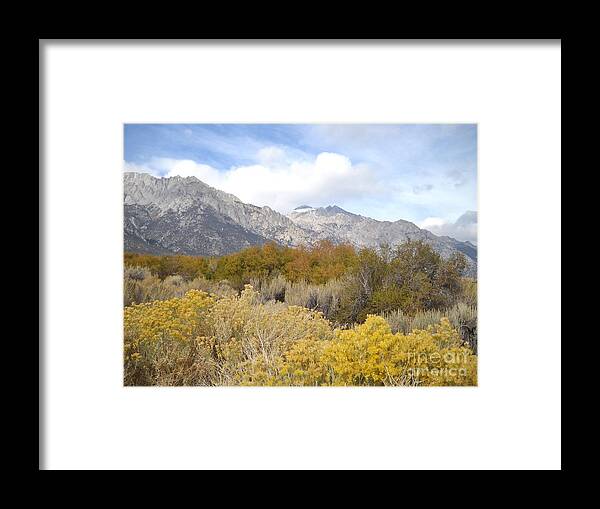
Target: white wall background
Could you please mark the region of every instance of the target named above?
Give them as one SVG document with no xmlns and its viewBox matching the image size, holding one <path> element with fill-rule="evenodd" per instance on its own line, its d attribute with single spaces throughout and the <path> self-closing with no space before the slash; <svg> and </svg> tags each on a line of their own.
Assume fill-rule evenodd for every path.
<svg viewBox="0 0 600 509">
<path fill-rule="evenodd" d="M 45 134 L 45 371 L 45 468 L 225 469 L 229 468 L 442 469 L 560 468 L 560 413 L 561 57 L 559 44 L 371 44 L 367 45 L 127 44 L 44 43 L 42 50 L 45 73 L 43 129 Z M 479 130 L 480 388 L 426 389 L 123 388 L 122 384 L 122 124 L 128 122 L 478 122 Z"/>
</svg>

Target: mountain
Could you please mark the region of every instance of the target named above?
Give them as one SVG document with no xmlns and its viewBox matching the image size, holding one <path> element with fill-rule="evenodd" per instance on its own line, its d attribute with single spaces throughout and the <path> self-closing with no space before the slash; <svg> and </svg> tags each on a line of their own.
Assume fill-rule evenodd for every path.
<svg viewBox="0 0 600 509">
<path fill-rule="evenodd" d="M 124 226 L 126 250 L 159 254 L 174 253 L 201 255 L 220 255 L 237 251 L 245 247 L 262 244 L 271 240 L 284 245 L 309 244 L 313 235 L 294 223 L 288 218 L 267 207 L 259 207 L 241 202 L 237 197 L 210 187 L 194 177 L 156 178 L 146 173 L 124 173 L 124 195 L 125 219 Z"/>
<path fill-rule="evenodd" d="M 302 208 L 293 210 L 289 216 L 295 223 L 317 233 L 317 239 L 328 239 L 338 243 L 350 243 L 357 246 L 366 246 L 371 247 L 383 244 L 395 245 L 411 240 L 420 240 L 429 244 L 444 257 L 450 257 L 456 250 L 466 255 L 471 274 L 476 269 L 477 249 L 473 244 L 464 242 L 448 237 L 437 236 L 426 230 L 419 228 L 413 223 L 403 220 L 393 221 L 381 221 L 351 213 L 337 206 L 329 206 L 317 208 Z"/>
<path fill-rule="evenodd" d="M 124 174 L 124 234 L 125 250 L 156 254 L 176 253 L 198 255 L 221 255 L 237 251 L 245 247 L 272 241 L 288 246 L 310 245 L 317 241 L 327 239 L 337 243 L 350 243 L 358 247 L 372 247 L 384 244 L 395 245 L 410 240 L 424 240 L 443 256 L 447 257 L 458 251 L 466 255 L 469 274 L 476 275 L 477 247 L 449 237 L 440 237 L 407 221 L 379 221 L 349 212 L 337 206 L 319 207 L 300 205 L 286 217 L 266 206 L 262 207 L 244 203 L 235 196 L 210 187 L 194 177 L 157 178 L 148 174 L 128 172 Z"/>
</svg>

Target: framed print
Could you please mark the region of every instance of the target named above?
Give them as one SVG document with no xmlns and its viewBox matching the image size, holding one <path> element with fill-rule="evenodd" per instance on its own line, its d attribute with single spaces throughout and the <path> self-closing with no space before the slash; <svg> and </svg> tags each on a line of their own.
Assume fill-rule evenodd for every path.
<svg viewBox="0 0 600 509">
<path fill-rule="evenodd" d="M 232 470 L 386 470 L 561 469 L 561 40 L 216 41 L 211 40 L 40 40 L 40 469 Z"/>
</svg>

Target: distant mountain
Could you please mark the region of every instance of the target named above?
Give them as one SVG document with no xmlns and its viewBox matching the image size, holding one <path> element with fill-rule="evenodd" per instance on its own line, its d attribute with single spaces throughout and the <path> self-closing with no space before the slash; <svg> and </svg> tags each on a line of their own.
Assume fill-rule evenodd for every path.
<svg viewBox="0 0 600 509">
<path fill-rule="evenodd" d="M 198 255 L 221 255 L 237 251 L 246 247 L 272 241 L 288 246 L 311 245 L 317 241 L 327 239 L 337 243 L 349 243 L 358 247 L 386 244 L 395 245 L 411 240 L 424 240 L 445 258 L 458 251 L 465 254 L 469 265 L 468 274 L 476 274 L 477 249 L 475 245 L 447 237 L 439 237 L 407 221 L 379 221 L 349 212 L 335 205 L 317 208 L 306 205 L 299 206 L 287 216 L 268 208 L 244 203 L 235 196 L 210 187 L 194 177 L 157 178 L 147 174 L 129 172 L 124 174 L 124 233 L 125 251 L 159 254 L 176 253 Z"/>
<path fill-rule="evenodd" d="M 473 244 L 464 242 L 448 237 L 441 237 L 418 227 L 413 223 L 403 220 L 393 222 L 387 221 L 381 221 L 351 213 L 337 206 L 328 206 L 317 208 L 306 208 L 296 209 L 290 213 L 289 217 L 297 224 L 315 232 L 318 239 L 329 239 L 338 243 L 350 243 L 356 246 L 378 246 L 382 244 L 395 245 L 411 240 L 421 240 L 429 244 L 444 257 L 450 257 L 456 250 L 466 255 L 469 264 L 470 274 L 476 271 L 477 249 Z"/>
<path fill-rule="evenodd" d="M 241 202 L 237 197 L 210 187 L 194 177 L 157 178 L 147 174 L 129 172 L 124 174 L 125 240 L 125 250 L 161 254 L 166 252 L 199 255 L 220 255 L 233 252 L 252 245 L 259 245 L 271 240 L 284 245 L 309 244 L 312 240 L 312 235 L 286 217 L 267 207 L 259 207 Z"/>
</svg>

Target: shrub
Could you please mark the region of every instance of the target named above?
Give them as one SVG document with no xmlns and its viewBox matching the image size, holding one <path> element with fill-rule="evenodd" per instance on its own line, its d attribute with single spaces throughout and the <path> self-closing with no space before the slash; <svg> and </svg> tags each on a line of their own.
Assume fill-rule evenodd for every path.
<svg viewBox="0 0 600 509">
<path fill-rule="evenodd" d="M 461 300 L 466 304 L 470 306 L 476 307 L 478 303 L 477 300 L 477 280 L 470 278 L 463 278 L 461 286 Z"/>
<path fill-rule="evenodd" d="M 208 310 L 214 305 L 214 300 L 205 293 L 197 290 L 190 290 L 181 298 L 134 305 L 124 308 L 124 341 L 125 385 L 188 385 L 203 384 L 210 372 L 209 366 L 210 360 L 202 332 L 206 330 L 206 318 Z"/>
<path fill-rule="evenodd" d="M 345 284 L 339 280 L 331 280 L 324 284 L 320 285 L 315 285 L 302 281 L 286 284 L 285 301 L 288 305 L 299 306 L 314 310 L 320 311 L 326 318 L 331 319 L 338 311 L 342 292 Z"/>
<path fill-rule="evenodd" d="M 124 276 L 125 280 L 140 281 L 151 277 L 151 272 L 148 268 L 139 266 L 126 266 L 124 272 Z"/>
<path fill-rule="evenodd" d="M 282 303 L 270 302 L 266 304 L 260 304 L 260 295 L 248 284 L 239 298 L 227 298 L 219 300 L 211 311 L 210 320 L 212 327 L 212 345 L 220 367 L 220 383 L 227 384 L 270 385 L 277 379 L 280 368 L 280 358 L 294 343 L 308 338 L 315 339 L 326 339 L 332 337 L 332 330 L 329 324 L 320 313 L 295 306 L 287 306 Z"/>
<path fill-rule="evenodd" d="M 309 339 L 296 343 L 285 356 L 281 369 L 279 383 L 293 385 L 420 385 L 437 386 L 460 385 L 477 385 L 476 357 L 469 348 L 465 347 L 458 333 L 445 318 L 440 323 L 425 330 L 416 330 L 406 335 L 399 333 L 393 334 L 387 322 L 381 317 L 370 315 L 364 323 L 350 330 L 336 330 L 334 341 L 324 342 Z"/>
<path fill-rule="evenodd" d="M 281 272 L 285 264 L 289 258 L 290 249 L 279 246 L 273 243 L 268 243 L 263 246 L 256 246 L 250 247 L 233 254 L 223 256 L 217 259 L 214 274 L 211 276 L 217 279 L 225 279 L 229 281 L 235 289 L 240 290 L 253 279 L 270 278 L 275 276 Z"/>
<path fill-rule="evenodd" d="M 312 284 L 323 284 L 331 280 L 339 279 L 355 267 L 357 260 L 357 252 L 351 245 L 343 244 L 336 245 L 329 241 L 324 240 L 309 248 L 302 247 L 288 250 L 288 259 L 283 268 L 283 272 L 286 278 L 293 282 L 305 281 Z"/>
<path fill-rule="evenodd" d="M 368 315 L 364 323 L 346 329 L 334 328 L 317 308 L 335 309 L 334 302 L 344 290 L 346 282 L 331 281 L 323 285 L 285 282 L 284 303 L 268 297 L 281 295 L 284 280 L 277 277 L 261 281 L 270 295 L 262 295 L 248 284 L 239 295 L 227 286 L 228 292 L 220 296 L 195 289 L 185 290 L 192 283 L 179 276 L 167 276 L 163 281 L 144 270 L 132 269 L 126 273 L 126 282 L 139 291 L 146 284 L 155 286 L 155 292 L 175 293 L 185 291 L 182 296 L 127 306 L 124 311 L 124 356 L 125 385 L 475 385 L 477 381 L 476 341 L 466 343 L 457 330 L 476 323 L 476 308 L 461 303 L 444 311 L 430 311 L 407 315 L 402 310 L 386 313 L 385 317 Z M 202 280 L 211 286 L 215 282 Z"/>
<path fill-rule="evenodd" d="M 418 312 L 413 317 L 399 309 L 390 312 L 382 313 L 382 315 L 386 320 L 394 333 L 398 332 L 407 333 L 416 329 L 425 329 L 429 326 L 439 323 L 444 317 L 448 318 L 452 326 L 459 331 L 462 339 L 477 354 L 477 309 L 476 307 L 460 302 L 453 307 L 442 310 L 430 310 Z"/>
<path fill-rule="evenodd" d="M 412 316 L 420 311 L 449 308 L 461 301 L 476 306 L 476 281 L 462 277 L 465 267 L 464 255 L 457 254 L 445 260 L 427 244 L 419 241 L 406 242 L 395 247 L 382 246 L 378 249 L 362 249 L 358 252 L 351 246 L 322 241 L 312 247 L 289 248 L 270 243 L 260 246 L 254 246 L 226 256 L 209 258 L 177 255 L 157 256 L 126 253 L 125 305 L 182 296 L 187 290 L 194 288 L 225 296 L 223 283 L 217 288 L 210 286 L 217 281 L 226 281 L 230 289 L 241 292 L 245 284 L 250 284 L 261 292 L 263 301 L 274 300 L 321 311 L 328 318 L 339 324 L 362 323 L 368 314 L 381 314 L 399 309 Z"/>
<path fill-rule="evenodd" d="M 462 255 L 453 256 L 445 260 L 428 245 L 420 241 L 402 243 L 393 250 L 388 246 L 381 246 L 379 250 L 364 249 L 359 252 L 356 267 L 350 272 L 337 317 L 338 322 L 363 322 L 368 314 L 377 314 L 399 309 L 408 314 L 413 314 L 420 310 L 444 308 L 451 306 L 459 300 L 462 290 L 462 273 L 465 267 L 465 261 Z"/>
<path fill-rule="evenodd" d="M 263 303 L 272 300 L 281 302 L 285 302 L 286 291 L 288 284 L 287 280 L 280 274 L 272 278 L 250 278 L 250 285 L 260 293 Z"/>
<path fill-rule="evenodd" d="M 340 300 L 344 287 L 344 282 L 339 280 L 332 280 L 320 285 L 312 284 L 305 281 L 289 282 L 283 276 L 279 274 L 273 278 L 251 278 L 251 286 L 257 290 L 260 294 L 261 302 L 265 303 L 272 300 L 285 303 L 291 306 L 298 306 L 313 310 L 320 311 L 326 318 L 330 319 L 338 312 Z"/>
<path fill-rule="evenodd" d="M 171 275 L 181 275 L 185 280 L 190 280 L 200 276 L 209 277 L 210 273 L 210 263 L 209 259 L 197 256 L 181 255 L 167 255 L 163 256 L 139 254 L 135 253 L 124 253 L 124 261 L 126 266 L 135 266 L 144 267 L 148 269 L 155 275 L 161 279 Z"/>
<path fill-rule="evenodd" d="M 177 297 L 183 297 L 189 290 L 196 289 L 219 297 L 237 295 L 236 291 L 231 288 L 227 282 L 223 281 L 217 282 L 208 280 L 203 277 L 199 277 L 187 282 L 181 275 L 166 276 L 163 281 L 157 276 L 152 274 L 149 269 L 142 267 L 125 267 L 124 278 L 124 305 L 127 306 L 159 300 L 165 300 Z"/>
</svg>

